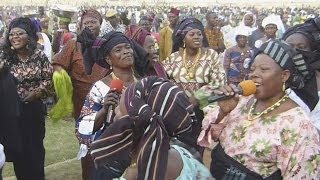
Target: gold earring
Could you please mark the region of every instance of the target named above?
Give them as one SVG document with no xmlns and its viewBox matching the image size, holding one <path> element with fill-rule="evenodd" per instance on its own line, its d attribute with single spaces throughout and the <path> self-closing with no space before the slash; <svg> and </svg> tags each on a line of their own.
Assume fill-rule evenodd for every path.
<svg viewBox="0 0 320 180">
<path fill-rule="evenodd" d="M 186 45 L 184 40 L 183 43 L 183 48 L 186 48 Z"/>
<path fill-rule="evenodd" d="M 9 47 L 13 50 L 14 50 L 14 47 L 13 46 Z"/>
<path fill-rule="evenodd" d="M 286 89 L 286 85 L 285 82 L 283 82 L 282 89 L 282 90 L 284 93 Z"/>
</svg>

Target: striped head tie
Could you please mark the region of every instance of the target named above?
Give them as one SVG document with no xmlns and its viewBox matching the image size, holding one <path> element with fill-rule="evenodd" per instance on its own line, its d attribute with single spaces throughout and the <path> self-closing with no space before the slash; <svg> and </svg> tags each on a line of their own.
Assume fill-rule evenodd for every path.
<svg viewBox="0 0 320 180">
<path fill-rule="evenodd" d="M 136 83 L 129 86 L 126 90 L 124 94 L 125 105 L 129 115 L 120 120 L 114 121 L 104 132 L 100 137 L 100 139 L 92 143 L 91 154 L 94 160 L 96 166 L 103 166 L 107 164 L 112 166 L 113 162 L 128 157 L 132 150 L 136 150 L 139 152 L 137 161 L 138 169 L 138 175 L 137 179 L 165 179 L 166 168 L 164 168 L 167 164 L 170 137 L 179 136 L 191 131 L 194 115 L 193 107 L 188 98 L 181 89 L 174 84 L 158 77 L 152 76 L 143 79 Z"/>
</svg>

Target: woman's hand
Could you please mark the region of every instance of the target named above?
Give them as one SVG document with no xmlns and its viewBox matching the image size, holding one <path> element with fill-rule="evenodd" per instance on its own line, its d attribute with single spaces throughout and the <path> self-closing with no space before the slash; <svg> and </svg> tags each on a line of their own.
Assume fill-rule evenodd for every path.
<svg viewBox="0 0 320 180">
<path fill-rule="evenodd" d="M 219 95 L 223 95 L 230 96 L 230 98 L 226 98 L 228 99 L 218 101 L 218 105 L 220 106 L 220 112 L 224 114 L 225 115 L 229 113 L 237 106 L 239 99 L 239 94 L 236 93 L 238 90 L 236 86 L 232 84 L 228 85 L 223 86 L 216 90 L 214 90 L 214 94 Z"/>
<path fill-rule="evenodd" d="M 23 99 L 23 102 L 27 103 L 32 102 L 38 99 L 40 99 L 40 98 L 42 95 L 42 89 L 35 89 L 33 90 L 26 94 L 28 95 Z"/>
<path fill-rule="evenodd" d="M 115 107 L 118 105 L 120 98 L 119 94 L 114 90 L 110 90 L 104 98 L 104 101 L 103 106 L 105 110 L 109 110 L 108 109 L 110 106 Z"/>
</svg>

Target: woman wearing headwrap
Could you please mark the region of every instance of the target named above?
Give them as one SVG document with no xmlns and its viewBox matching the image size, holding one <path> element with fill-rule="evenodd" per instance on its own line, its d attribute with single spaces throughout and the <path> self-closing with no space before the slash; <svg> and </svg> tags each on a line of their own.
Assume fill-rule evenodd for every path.
<svg viewBox="0 0 320 180">
<path fill-rule="evenodd" d="M 301 58 L 291 46 L 282 41 L 269 41 L 261 46 L 250 68 L 249 78 L 256 84 L 256 90 L 255 94 L 248 97 L 240 96 L 235 93 L 237 88 L 233 85 L 228 85 L 220 88 L 214 91 L 215 94 L 223 94 L 231 97 L 226 100 L 219 101 L 217 106 L 205 117 L 203 131 L 199 139 L 199 144 L 205 146 L 209 146 L 212 140 L 220 142 L 213 150 L 211 155 L 213 160 L 210 169 L 213 176 L 218 179 L 223 179 L 229 177 L 252 180 L 261 179 L 320 179 L 320 145 L 319 136 L 316 129 L 311 123 L 309 118 L 297 104 L 291 100 L 286 92 L 286 88 L 298 88 L 303 89 L 303 75 L 295 68 L 294 61 Z"/>
<path fill-rule="evenodd" d="M 166 79 L 167 78 L 166 73 L 161 63 L 159 63 L 159 60 L 158 47 L 156 47 L 156 43 L 154 37 L 151 36 L 151 34 L 142 28 L 136 25 L 131 25 L 127 27 L 127 29 L 125 35 L 131 39 L 136 42 L 142 47 L 145 49 L 148 54 L 148 68 L 146 73 L 145 76 L 158 76 Z"/>
<path fill-rule="evenodd" d="M 304 61 L 300 64 L 296 64 L 301 68 L 305 68 L 301 70 L 308 75 L 304 79 L 306 88 L 301 89 L 295 89 L 289 94 L 291 98 L 305 110 L 310 116 L 312 122 L 320 132 L 320 105 L 319 101 L 320 89 L 320 60 L 320 42 L 319 38 L 320 32 L 320 18 L 316 19 L 311 19 L 307 20 L 304 24 L 300 24 L 288 29 L 284 34 L 283 39 L 294 47 L 303 54 Z"/>
<path fill-rule="evenodd" d="M 119 99 L 119 91 L 112 89 L 111 90 L 113 81 L 118 79 L 122 81 L 124 88 L 136 80 L 134 69 L 134 49 L 130 39 L 120 32 L 112 31 L 100 38 L 92 39 L 88 38 L 89 31 L 86 29 L 78 36 L 78 40 L 88 48 L 83 48 L 87 54 L 90 52 L 97 55 L 94 62 L 105 68 L 109 67 L 112 72 L 100 80 L 94 83 L 86 98 L 79 117 L 76 123 L 76 135 L 81 145 L 78 158 L 86 159 L 91 158 L 89 152 L 91 141 L 99 137 L 99 136 L 103 131 L 105 127 L 109 125 L 110 122 L 106 122 L 106 117 L 112 117 L 112 112 L 108 112 L 109 106 L 115 106 Z M 82 167 L 86 168 L 90 175 L 92 174 L 93 162 L 88 160 L 88 167 Z M 94 60 L 94 56 L 89 59 L 84 59 L 87 61 Z M 86 128 L 86 132 L 82 130 Z M 86 45 L 91 44 L 91 47 Z"/>
<path fill-rule="evenodd" d="M 12 97 L 7 103 L 13 106 L 19 103 L 18 108 L 13 115 L 7 116 L 12 119 L 19 115 L 18 122 L 10 122 L 4 125 L 9 127 L 15 124 L 15 129 L 6 129 L 12 135 L 10 131 L 15 132 L 21 142 L 19 149 L 10 149 L 10 147 L 17 148 L 10 143 L 14 144 L 18 142 L 8 142 L 12 137 L 1 142 L 6 147 L 5 151 L 7 155 L 7 161 L 13 162 L 15 172 L 18 180 L 23 179 L 27 179 L 44 180 L 44 166 L 45 150 L 43 144 L 43 140 L 45 136 L 45 120 L 46 108 L 42 101 L 51 86 L 52 67 L 46 56 L 41 50 L 37 49 L 37 44 L 38 38 L 36 28 L 29 18 L 17 18 L 10 23 L 6 37 L 6 43 L 2 48 L 0 54 L 0 65 L 6 67 L 8 72 L 13 75 L 17 86 L 17 92 L 13 85 L 14 79 L 4 79 L 12 92 L 6 92 L 10 96 L 0 100 L 7 100 Z M 18 93 L 18 97 L 14 98 L 14 92 Z M 0 107 L 6 109 L 11 109 L 8 107 Z M 2 67 L 0 71 L 4 70 Z"/>
<path fill-rule="evenodd" d="M 174 145 L 170 145 L 169 140 L 174 137 L 185 136 L 191 130 L 194 117 L 193 107 L 184 92 L 177 86 L 170 82 L 154 76 L 150 76 L 136 83 L 129 86 L 121 97 L 119 105 L 116 110 L 116 115 L 113 122 L 104 132 L 99 139 L 93 142 L 91 154 L 94 159 L 95 165 L 98 170 L 95 175 L 95 179 L 110 179 L 123 175 L 121 179 L 151 179 L 155 180 L 172 179 L 206 179 L 212 177 L 204 165 L 199 162 L 184 148 Z M 107 177 L 103 172 L 109 172 Z"/>
<path fill-rule="evenodd" d="M 249 46 L 248 45 L 248 37 L 250 34 L 250 28 L 246 27 L 242 27 L 242 28 L 237 29 L 235 38 L 237 45 L 227 49 L 225 53 L 224 54 L 224 58 L 223 65 L 226 73 L 228 85 L 229 84 L 231 83 L 237 85 L 242 81 L 246 79 L 247 79 L 249 64 L 251 62 L 252 52 Z"/>
<path fill-rule="evenodd" d="M 82 54 L 82 46 L 86 46 L 84 44 L 78 43 L 76 39 L 71 39 L 67 43 L 60 53 L 56 54 L 53 58 L 53 64 L 56 71 L 59 71 L 63 69 L 68 72 L 69 76 L 71 77 L 73 88 L 73 97 L 74 111 L 73 115 L 74 119 L 78 118 L 86 96 L 90 90 L 93 83 L 102 78 L 107 74 L 108 70 L 109 69 L 105 69 L 98 65 L 94 65 L 90 70 L 93 71 L 88 75 L 85 70 L 85 62 L 82 57 L 87 54 Z M 94 10 L 87 10 L 82 13 L 80 25 L 81 30 L 83 30 L 87 27 L 92 33 L 91 36 L 96 37 L 99 35 L 100 27 L 102 20 L 102 18 L 98 11 Z"/>
<path fill-rule="evenodd" d="M 199 134 L 201 127 L 201 122 L 203 118 L 203 112 L 199 109 L 199 105 L 198 101 L 195 97 L 195 92 L 202 87 L 208 85 L 214 88 L 216 88 L 224 84 L 225 82 L 223 69 L 218 59 L 217 53 L 213 50 L 208 48 L 208 43 L 204 31 L 204 27 L 198 19 L 192 18 L 187 18 L 179 23 L 173 34 L 173 53 L 162 63 L 168 75 L 168 78 L 175 82 L 179 86 L 184 89 L 190 100 L 194 104 L 196 108 L 195 110 L 197 115 L 198 121 L 193 128 L 192 136 L 191 134 L 188 145 L 196 146 L 196 139 Z"/>
<path fill-rule="evenodd" d="M 82 44 L 75 39 L 70 39 L 60 52 L 53 57 L 53 61 L 52 63 L 54 67 L 56 72 L 63 74 L 63 70 L 65 70 L 71 78 L 73 90 L 72 94 L 73 94 L 72 100 L 73 102 L 73 118 L 76 120 L 80 115 L 81 109 L 85 101 L 86 95 L 89 93 L 90 89 L 95 82 L 103 78 L 107 74 L 109 70 L 108 68 L 104 68 L 98 65 L 93 65 L 93 67 L 90 67 L 91 73 L 89 74 L 85 71 L 85 67 L 86 61 L 84 61 L 84 57 L 91 55 L 83 54 L 82 50 L 86 48 L 86 44 Z M 85 28 L 92 33 L 89 34 L 94 38 L 98 36 L 100 31 L 100 26 L 102 22 L 102 18 L 99 12 L 93 9 L 89 9 L 82 12 L 80 23 L 80 28 L 82 32 Z M 89 156 L 87 159 L 82 158 L 82 162 L 83 171 L 82 173 L 83 179 L 88 179 L 90 172 L 85 171 L 90 164 L 86 162 L 91 160 Z"/>
</svg>

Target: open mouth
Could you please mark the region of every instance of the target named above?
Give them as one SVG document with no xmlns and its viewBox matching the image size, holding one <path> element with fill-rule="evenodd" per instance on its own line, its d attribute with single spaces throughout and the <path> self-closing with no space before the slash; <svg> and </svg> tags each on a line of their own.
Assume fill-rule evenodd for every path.
<svg viewBox="0 0 320 180">
<path fill-rule="evenodd" d="M 200 45 L 200 41 L 194 41 L 195 46 L 196 45 Z"/>
</svg>

